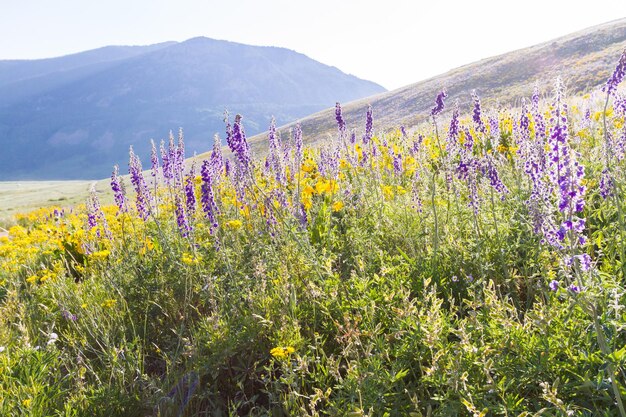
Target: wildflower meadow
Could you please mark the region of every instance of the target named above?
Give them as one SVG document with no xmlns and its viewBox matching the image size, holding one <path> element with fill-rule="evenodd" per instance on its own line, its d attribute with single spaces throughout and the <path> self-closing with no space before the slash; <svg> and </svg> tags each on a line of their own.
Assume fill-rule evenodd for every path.
<svg viewBox="0 0 626 417">
<path fill-rule="evenodd" d="M 551 91 L 536 91 L 510 106 L 483 107 L 478 90 L 464 103 L 450 103 L 444 90 L 434 98 L 429 121 L 414 129 L 376 130 L 375 108 L 364 111 L 363 129 L 349 130 L 337 103 L 337 132 L 317 148 L 307 147 L 299 125 L 280 136 L 273 121 L 267 133 L 267 155 L 251 156 L 242 115 L 224 115 L 226 150 L 218 136 L 205 160 L 187 161 L 183 133 L 152 145 L 152 154 L 142 160 L 131 148 L 127 171 L 114 166 L 110 182 L 114 204 L 102 205 L 95 189 L 84 206 L 44 208 L 17 216 L 7 236 L 0 238 L 0 415 L 5 416 L 610 416 L 626 417 L 626 192 L 626 99 L 618 88 L 626 72 L 626 51 L 606 84 L 584 96 L 569 97 L 562 81 L 557 79 Z"/>
</svg>

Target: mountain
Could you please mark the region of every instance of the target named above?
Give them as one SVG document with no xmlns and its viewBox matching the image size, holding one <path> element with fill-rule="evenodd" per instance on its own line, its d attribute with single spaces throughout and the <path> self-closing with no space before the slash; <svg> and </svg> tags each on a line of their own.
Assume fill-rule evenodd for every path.
<svg viewBox="0 0 626 417">
<path fill-rule="evenodd" d="M 448 94 L 446 101 L 449 110 L 454 100 L 459 100 L 462 112 L 469 113 L 471 104 L 471 90 L 476 89 L 484 105 L 492 108 L 495 103 L 510 104 L 530 95 L 536 83 L 545 95 L 551 94 L 554 81 L 558 75 L 565 81 L 568 94 L 578 94 L 590 91 L 605 82 L 611 74 L 622 52 L 626 47 L 626 19 L 621 19 L 583 30 L 545 43 L 483 60 L 454 69 L 444 74 L 391 91 L 342 105 L 343 115 L 349 128 L 356 128 L 359 133 L 363 134 L 367 105 L 372 104 L 376 132 L 403 126 L 409 128 L 427 120 L 437 93 L 444 87 Z M 305 140 L 310 144 L 324 141 L 330 135 L 336 134 L 335 111 L 332 107 L 278 129 L 284 136 L 295 123 L 301 123 Z M 253 149 L 262 153 L 266 148 L 266 134 L 261 134 L 250 139 Z"/>
<path fill-rule="evenodd" d="M 39 60 L 0 61 L 0 171 L 0 180 L 21 179 L 85 179 L 107 177 L 116 162 L 125 170 L 130 144 L 146 162 L 151 139 L 167 139 L 168 133 L 183 128 L 188 152 L 204 151 L 212 144 L 214 134 L 224 131 L 223 112 L 228 109 L 244 114 L 247 133 L 254 134 L 266 130 L 272 115 L 283 124 L 333 105 L 337 100 L 349 101 L 386 91 L 381 86 L 344 73 L 336 68 L 319 63 L 299 53 L 282 48 L 252 46 L 200 37 L 179 43 L 171 42 L 139 47 L 107 47 L 58 58 Z"/>
</svg>

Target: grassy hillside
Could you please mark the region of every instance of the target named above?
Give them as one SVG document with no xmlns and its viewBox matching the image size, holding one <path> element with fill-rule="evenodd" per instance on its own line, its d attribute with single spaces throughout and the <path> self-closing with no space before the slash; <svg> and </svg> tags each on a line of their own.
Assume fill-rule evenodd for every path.
<svg viewBox="0 0 626 417">
<path fill-rule="evenodd" d="M 114 205 L 103 205 L 95 192 L 74 211 L 46 208 L 18 217 L 8 236 L 0 237 L 0 415 L 7 416 L 510 416 L 625 416 L 626 384 L 626 192 L 626 106 L 616 88 L 626 72 L 626 51 L 621 57 L 608 90 L 569 100 L 560 81 L 517 107 L 488 107 L 474 94 L 471 112 L 457 110 L 443 92 L 431 98 L 430 121 L 414 132 L 376 132 L 369 113 L 363 135 L 352 138 L 340 107 L 336 107 L 334 136 L 320 148 L 305 148 L 298 130 L 288 142 L 270 130 L 267 158 L 253 159 L 239 116 L 228 123 L 228 143 L 234 158 L 225 160 L 218 145 L 193 168 L 184 167 L 185 143 L 173 141 L 145 173 L 132 153 L 129 178 L 113 178 Z"/>
<path fill-rule="evenodd" d="M 486 104 L 493 106 L 518 104 L 521 98 L 530 96 L 536 83 L 542 92 L 548 90 L 553 79 L 561 75 L 570 94 L 580 94 L 590 91 L 605 81 L 609 75 L 609 70 L 614 60 L 626 46 L 626 19 L 621 19 L 565 36 L 548 42 L 487 59 L 454 69 L 444 74 L 392 91 L 349 103 L 342 107 L 349 123 L 348 128 L 358 128 L 364 117 L 368 103 L 372 105 L 376 119 L 376 128 L 383 130 L 397 128 L 401 125 L 411 129 L 427 119 L 433 97 L 443 88 L 447 89 L 449 102 L 459 101 L 462 109 L 467 112 L 471 105 L 470 92 L 476 89 Z M 301 126 L 309 143 L 325 142 L 335 131 L 332 107 L 279 129 L 284 135 L 298 122 Z M 250 138 L 252 146 L 261 153 L 266 151 L 265 144 L 267 133 Z"/>
</svg>

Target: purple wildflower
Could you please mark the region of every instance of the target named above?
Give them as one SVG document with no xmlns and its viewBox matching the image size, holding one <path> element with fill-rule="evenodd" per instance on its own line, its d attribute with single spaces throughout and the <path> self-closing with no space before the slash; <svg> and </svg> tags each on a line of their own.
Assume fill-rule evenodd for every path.
<svg viewBox="0 0 626 417">
<path fill-rule="evenodd" d="M 175 211 L 176 215 L 177 223 L 181 236 L 186 237 L 188 236 L 191 230 L 187 217 L 184 206 L 179 195 L 176 195 L 175 200 Z"/>
<path fill-rule="evenodd" d="M 549 284 L 549 288 L 553 291 L 557 291 L 559 287 L 559 282 L 555 280 L 552 280 Z"/>
<path fill-rule="evenodd" d="M 191 167 L 190 171 L 186 179 L 184 188 L 187 214 L 192 217 L 195 212 L 196 205 L 195 188 L 195 161 Z"/>
<path fill-rule="evenodd" d="M 150 205 L 151 197 L 143 175 L 141 162 L 138 157 L 134 154 L 132 145 L 130 149 L 129 174 L 136 193 L 136 206 L 140 217 L 144 220 L 146 220 L 150 214 L 151 209 Z"/>
<path fill-rule="evenodd" d="M 127 201 L 123 184 L 123 182 L 119 176 L 119 167 L 115 164 L 111 177 L 111 187 L 114 194 L 114 198 L 115 202 L 118 207 L 118 213 L 124 213 L 128 211 L 127 205 Z"/>
<path fill-rule="evenodd" d="M 600 190 L 600 194 L 603 199 L 605 199 L 611 195 L 612 195 L 613 181 L 610 174 L 608 169 L 604 168 L 601 175 L 599 186 Z"/>
<path fill-rule="evenodd" d="M 365 133 L 363 137 L 363 144 L 365 144 L 369 143 L 369 142 L 373 136 L 373 116 L 372 109 L 371 105 L 368 105 L 368 108 L 366 114 L 366 122 Z"/>
<path fill-rule="evenodd" d="M 431 116 L 435 116 L 441 113 L 443 110 L 445 106 L 444 99 L 448 96 L 444 88 L 437 96 L 435 101 L 436 105 L 432 108 L 431 112 Z"/>
<path fill-rule="evenodd" d="M 577 285 L 573 284 L 571 284 L 568 288 L 569 291 L 575 294 L 576 294 L 580 293 L 580 289 Z"/>
<path fill-rule="evenodd" d="M 607 95 L 611 95 L 615 93 L 617 87 L 622 81 L 626 73 L 626 50 L 624 50 L 621 55 L 617 65 L 612 75 L 607 82 L 603 90 Z"/>
<path fill-rule="evenodd" d="M 345 132 L 346 126 L 342 115 L 342 111 L 341 106 L 339 102 L 336 102 L 335 113 L 336 120 L 337 122 L 338 130 L 341 136 Z"/>
<path fill-rule="evenodd" d="M 156 178 L 158 174 L 159 167 L 159 163 L 157 151 L 155 143 L 153 139 L 151 139 L 151 163 L 152 167 L 151 172 L 152 177 Z"/>
<path fill-rule="evenodd" d="M 232 133 L 228 132 L 229 125 L 227 125 L 227 134 L 230 139 L 229 147 L 238 160 L 240 167 L 243 172 L 247 173 L 250 167 L 250 162 L 249 147 L 243 127 L 241 123 L 242 117 L 241 115 L 237 114 L 232 128 Z"/>
<path fill-rule="evenodd" d="M 481 115 L 481 102 L 476 90 L 472 90 L 472 98 L 474 103 L 473 112 L 473 120 L 476 127 L 476 131 L 481 133 L 486 134 L 486 129 L 485 125 L 482 120 Z"/>
<path fill-rule="evenodd" d="M 202 184 L 201 191 L 201 203 L 203 210 L 211 225 L 210 228 L 211 234 L 214 229 L 218 227 L 217 214 L 219 213 L 215 199 L 213 188 L 213 180 L 211 170 L 211 166 L 210 161 L 204 160 L 201 169 Z"/>
</svg>

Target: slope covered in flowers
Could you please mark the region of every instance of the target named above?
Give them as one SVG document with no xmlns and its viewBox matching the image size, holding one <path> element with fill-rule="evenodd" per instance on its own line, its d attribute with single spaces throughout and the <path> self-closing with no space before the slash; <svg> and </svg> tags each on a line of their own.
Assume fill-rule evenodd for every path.
<svg viewBox="0 0 626 417">
<path fill-rule="evenodd" d="M 568 100 L 558 79 L 552 92 L 537 91 L 518 108 L 484 109 L 476 92 L 470 109 L 447 108 L 445 91 L 436 97 L 429 122 L 411 134 L 402 127 L 392 134 L 376 135 L 374 114 L 369 108 L 362 131 L 348 131 L 338 104 L 336 108 L 337 135 L 320 149 L 304 149 L 299 128 L 281 139 L 272 123 L 268 137 L 269 156 L 258 162 L 250 153 L 241 116 L 226 120 L 226 141 L 233 154 L 225 158 L 217 141 L 208 159 L 186 169 L 183 135 L 154 149 L 146 172 L 131 148 L 128 182 L 114 168 L 111 183 L 116 205 L 101 206 L 94 192 L 84 207 L 43 209 L 21 216 L 0 243 L 0 415 L 138 415 L 183 416 L 212 415 L 474 415 L 624 415 L 626 353 L 624 185 L 626 100 L 617 92 L 626 66 L 625 54 L 603 91 Z"/>
</svg>

